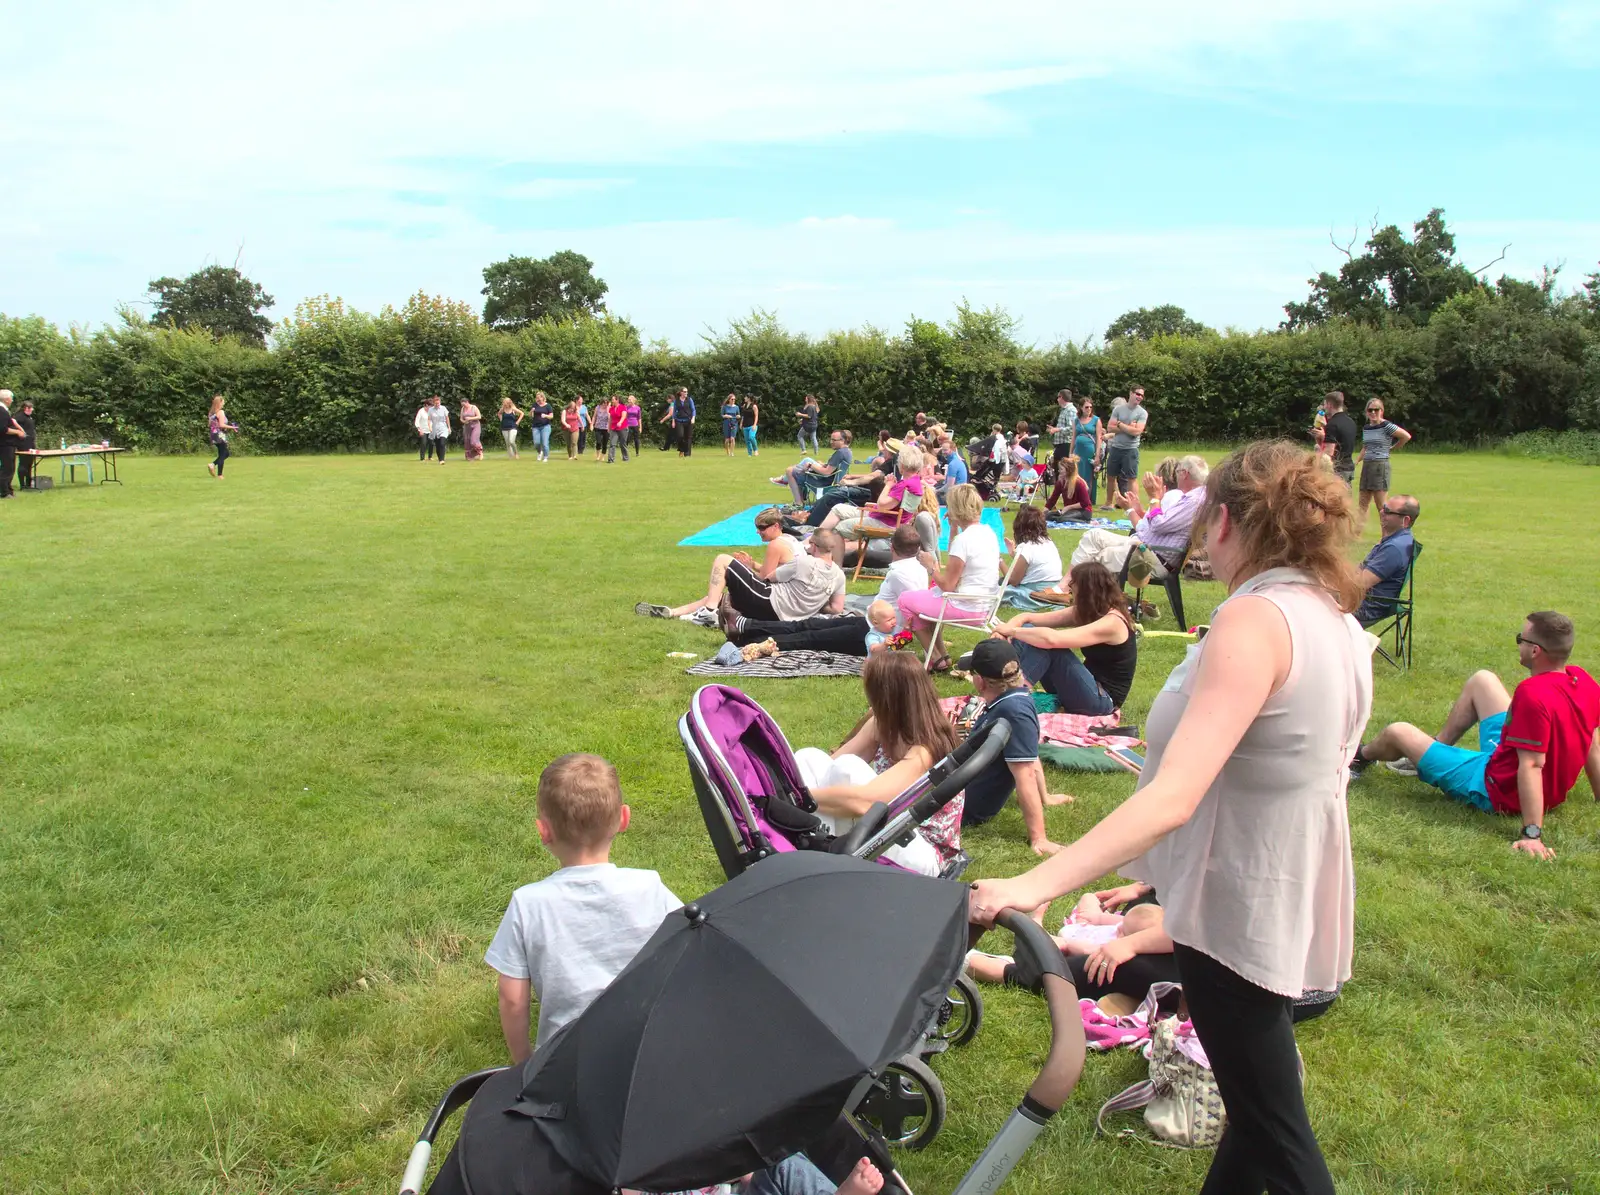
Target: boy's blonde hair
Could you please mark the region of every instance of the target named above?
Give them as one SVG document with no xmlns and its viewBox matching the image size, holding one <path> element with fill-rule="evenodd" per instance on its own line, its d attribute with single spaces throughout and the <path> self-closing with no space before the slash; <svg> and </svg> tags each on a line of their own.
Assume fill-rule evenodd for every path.
<svg viewBox="0 0 1600 1195">
<path fill-rule="evenodd" d="M 613 764 L 595 754 L 572 753 L 557 758 L 544 769 L 538 781 L 536 804 L 537 816 L 549 825 L 553 839 L 562 845 L 591 849 L 608 843 L 619 831 L 622 801 L 618 776 Z"/>
<path fill-rule="evenodd" d="M 886 600 L 878 599 L 872 602 L 868 609 L 869 620 L 885 617 L 897 618 L 898 616 L 894 606 Z"/>
</svg>

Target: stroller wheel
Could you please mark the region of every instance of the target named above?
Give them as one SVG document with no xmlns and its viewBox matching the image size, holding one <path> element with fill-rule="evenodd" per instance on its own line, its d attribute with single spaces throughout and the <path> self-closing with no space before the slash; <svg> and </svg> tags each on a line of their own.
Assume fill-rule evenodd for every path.
<svg viewBox="0 0 1600 1195">
<path fill-rule="evenodd" d="M 945 997 L 936 1016 L 935 1026 L 928 1036 L 931 1040 L 942 1043 L 946 1047 L 958 1047 L 966 1045 L 976 1036 L 983 1020 L 983 1002 L 981 994 L 974 981 L 965 974 L 960 974 Z"/>
<path fill-rule="evenodd" d="M 927 1064 L 913 1055 L 905 1055 L 889 1064 L 881 1078 L 869 1088 L 866 1095 L 850 1114 L 873 1127 L 890 1145 L 914 1151 L 923 1149 L 935 1139 L 942 1128 L 946 1115 L 946 1098 L 941 1081 Z"/>
</svg>

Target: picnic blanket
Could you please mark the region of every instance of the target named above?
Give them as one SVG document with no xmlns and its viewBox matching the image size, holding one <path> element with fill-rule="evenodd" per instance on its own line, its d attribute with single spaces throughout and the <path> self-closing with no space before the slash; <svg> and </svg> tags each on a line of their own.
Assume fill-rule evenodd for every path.
<svg viewBox="0 0 1600 1195">
<path fill-rule="evenodd" d="M 1082 715 L 1044 711 L 1045 698 L 1053 708 L 1053 699 L 1048 699 L 1048 695 L 1035 693 L 1035 704 L 1041 729 L 1041 740 L 1066 746 L 1097 747 L 1130 747 L 1139 745 L 1139 739 L 1126 735 L 1113 735 L 1102 733 L 1105 729 L 1116 727 L 1120 721 L 1120 710 L 1106 715 Z M 948 717 L 957 714 L 969 698 L 956 696 L 940 699 L 940 708 Z"/>
<path fill-rule="evenodd" d="M 754 505 L 715 523 L 679 541 L 678 546 L 751 547 L 761 546 L 762 542 L 754 524 L 755 517 L 759 512 L 777 503 L 768 502 Z M 984 508 L 982 522 L 993 530 L 997 538 L 1003 542 L 1006 530 L 998 508 Z M 940 550 L 947 550 L 949 541 L 948 523 L 941 510 Z"/>
<path fill-rule="evenodd" d="M 1061 609 L 1058 604 L 1042 602 L 1033 597 L 1035 590 L 1028 589 L 1013 585 L 1007 587 L 1001 604 L 1025 612 Z M 1041 586 L 1037 588 L 1049 588 L 1049 586 Z"/>
<path fill-rule="evenodd" d="M 728 676 L 781 678 L 815 676 L 861 676 L 866 657 L 831 652 L 804 650 L 789 650 L 752 661 L 725 665 L 709 659 L 686 668 L 687 674 L 699 676 Z"/>
<path fill-rule="evenodd" d="M 1132 532 L 1132 523 L 1128 519 L 1113 519 L 1097 516 L 1089 520 L 1063 518 L 1050 511 L 1046 516 L 1048 527 L 1052 530 L 1085 530 L 1091 527 L 1117 531 Z"/>
</svg>

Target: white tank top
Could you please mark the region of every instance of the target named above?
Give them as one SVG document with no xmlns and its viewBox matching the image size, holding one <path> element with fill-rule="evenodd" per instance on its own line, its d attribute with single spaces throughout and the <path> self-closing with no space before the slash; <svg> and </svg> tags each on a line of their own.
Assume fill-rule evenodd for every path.
<svg viewBox="0 0 1600 1195">
<path fill-rule="evenodd" d="M 1154 886 L 1165 913 L 1165 926 L 1173 940 L 1209 955 L 1259 987 L 1294 998 L 1309 989 L 1330 990 L 1349 978 L 1353 946 L 1354 880 L 1346 800 L 1350 761 L 1366 727 L 1372 700 L 1371 652 L 1376 641 L 1306 574 L 1290 569 L 1272 569 L 1247 581 L 1229 600 L 1249 595 L 1268 599 L 1283 613 L 1291 636 L 1292 662 L 1284 683 L 1268 700 L 1185 825 L 1167 835 L 1123 871 Z M 1205 644 L 1202 639 L 1170 676 L 1151 708 L 1147 725 L 1149 749 L 1140 787 L 1159 773 L 1164 749 L 1188 705 Z"/>
</svg>

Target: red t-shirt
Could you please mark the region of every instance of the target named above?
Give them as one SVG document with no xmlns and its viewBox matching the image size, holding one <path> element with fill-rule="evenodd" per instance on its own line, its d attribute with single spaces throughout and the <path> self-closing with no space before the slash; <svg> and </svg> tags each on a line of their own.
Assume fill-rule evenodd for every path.
<svg viewBox="0 0 1600 1195">
<path fill-rule="evenodd" d="M 1596 728 L 1600 725 L 1600 686 L 1583 668 L 1572 666 L 1528 677 L 1514 691 L 1499 745 L 1488 762 L 1484 784 L 1492 806 L 1499 812 L 1518 814 L 1520 810 L 1517 788 L 1518 749 L 1544 753 L 1543 782 L 1545 812 L 1562 803 L 1582 772 Z"/>
</svg>

